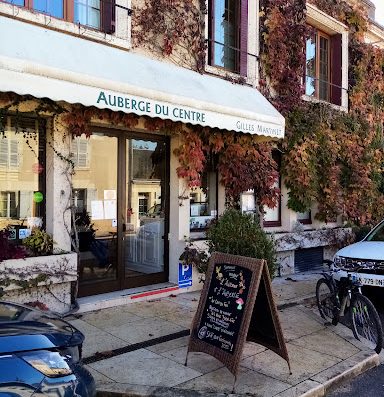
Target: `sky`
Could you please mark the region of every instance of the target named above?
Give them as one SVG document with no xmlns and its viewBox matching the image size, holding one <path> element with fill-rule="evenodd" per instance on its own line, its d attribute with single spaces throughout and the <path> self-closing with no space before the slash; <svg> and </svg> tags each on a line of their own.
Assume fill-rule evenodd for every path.
<svg viewBox="0 0 384 397">
<path fill-rule="evenodd" d="M 376 11 L 375 18 L 377 22 L 384 26 L 384 0 L 370 0 L 375 4 L 376 8 Z"/>
</svg>

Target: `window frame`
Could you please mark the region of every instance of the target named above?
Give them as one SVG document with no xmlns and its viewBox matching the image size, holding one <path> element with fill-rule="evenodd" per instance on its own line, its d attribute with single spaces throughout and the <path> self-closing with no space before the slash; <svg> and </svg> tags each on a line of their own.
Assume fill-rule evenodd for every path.
<svg viewBox="0 0 384 397">
<path fill-rule="evenodd" d="M 207 176 L 207 182 L 209 185 L 208 174 L 215 174 L 215 179 L 214 184 L 215 192 L 212 194 L 208 194 L 208 199 L 205 201 L 195 201 L 191 204 L 191 199 L 194 194 L 194 190 L 190 189 L 189 216 L 189 232 L 193 234 L 194 233 L 204 232 L 207 230 L 207 226 L 203 227 L 194 227 L 191 223 L 191 218 L 197 218 L 201 216 L 207 217 L 211 217 L 211 219 L 218 219 L 218 210 L 219 188 L 219 174 L 217 168 L 216 162 L 217 161 L 213 160 L 206 164 L 202 177 L 202 182 L 204 178 L 204 174 L 208 175 Z M 195 204 L 202 206 L 204 205 L 209 208 L 210 200 L 214 200 L 215 205 L 216 209 L 214 209 L 215 213 L 214 215 L 192 215 L 192 205 Z"/>
<path fill-rule="evenodd" d="M 318 100 L 327 102 L 331 102 L 331 89 L 332 85 L 331 66 L 332 59 L 331 54 L 331 36 L 317 28 L 313 28 L 314 30 L 315 46 L 315 76 L 308 76 L 306 67 L 305 74 L 305 79 L 306 81 L 307 77 L 313 78 L 315 81 L 315 90 L 313 95 L 310 95 L 305 92 L 306 95 L 313 98 Z M 327 80 L 320 79 L 321 49 L 321 39 L 327 40 Z M 321 83 L 325 83 L 327 87 L 327 93 L 326 98 L 320 98 L 320 87 Z M 305 85 L 306 87 L 307 82 L 305 81 Z"/>
<path fill-rule="evenodd" d="M 278 215 L 276 220 L 272 220 L 268 221 L 263 219 L 263 227 L 278 227 L 282 226 L 282 200 L 281 195 L 280 193 L 278 200 L 278 205 L 272 209 L 277 209 L 277 215 Z M 279 171 L 278 184 L 277 188 L 278 187 L 281 191 L 281 176 Z"/>
<path fill-rule="evenodd" d="M 314 5 L 307 3 L 306 23 L 312 27 L 325 33 L 331 37 L 331 71 L 330 78 L 331 82 L 330 101 L 326 102 L 336 109 L 346 112 L 348 111 L 348 64 L 349 60 L 348 45 L 348 26 L 320 10 Z M 306 77 L 306 65 L 303 63 L 303 71 L 304 75 L 303 84 L 304 88 L 302 98 L 303 100 L 315 102 L 322 102 L 319 99 L 306 95 L 305 91 Z"/>
<path fill-rule="evenodd" d="M 272 209 L 277 209 L 278 213 L 278 216 L 276 220 L 268 221 L 269 220 L 264 220 L 264 216 L 263 219 L 263 227 L 281 227 L 282 225 L 282 200 L 281 189 L 282 185 L 281 168 L 281 154 L 278 150 L 273 150 L 272 155 L 272 157 L 277 165 L 277 171 L 279 175 L 277 181 L 277 186 L 280 191 L 280 193 L 278 199 L 278 205 Z"/>
<path fill-rule="evenodd" d="M 241 52 L 241 39 L 240 34 L 242 17 L 241 2 L 234 0 L 230 0 L 236 7 L 235 23 L 234 28 L 235 46 L 230 46 L 225 43 L 221 43 L 217 42 L 215 34 L 216 30 L 216 14 L 215 16 L 216 6 L 217 2 L 222 0 L 211 0 L 209 3 L 209 15 L 210 23 L 208 27 L 209 42 L 208 43 L 209 61 L 211 66 L 236 74 L 240 74 Z M 235 56 L 234 63 L 234 68 L 232 69 L 228 67 L 216 64 L 215 61 L 215 50 L 218 45 L 222 45 L 223 47 L 227 47 L 234 51 Z M 225 8 L 223 9 L 226 11 L 229 9 Z"/>
<path fill-rule="evenodd" d="M 18 219 L 20 211 L 16 205 L 20 198 L 20 191 L 16 191 L 4 190 L 5 191 L 0 191 L 0 218 Z M 3 201 L 5 204 L 4 208 L 7 214 L 4 216 L 2 216 L 1 209 Z M 15 206 L 13 207 L 11 206 L 12 202 L 11 194 L 15 195 L 14 196 L 14 200 Z M 16 213 L 16 215 L 11 215 L 13 209 Z M 3 199 L 3 196 L 5 196 L 5 199 Z"/>
<path fill-rule="evenodd" d="M 75 0 L 61 0 L 63 3 L 63 15 L 61 18 L 39 10 L 34 9 L 34 0 L 24 0 L 24 5 L 12 4 L 11 0 L 0 0 L 0 4 L 3 3 L 26 10 L 35 14 L 41 14 L 44 16 L 48 16 L 59 21 L 71 23 L 77 26 L 81 26 L 89 30 L 103 34 L 115 34 L 116 28 L 115 29 L 116 19 L 116 4 L 115 0 L 100 0 L 100 25 L 98 28 L 91 25 L 81 24 L 79 22 L 75 22 Z M 111 20 L 107 23 L 106 13 L 109 12 L 106 7 L 105 4 L 111 5 L 112 9 L 110 10 Z M 50 21 L 50 25 L 52 25 L 52 21 Z M 59 1 L 57 0 L 51 0 L 54 1 Z"/>
<path fill-rule="evenodd" d="M 297 216 L 297 221 L 302 224 L 305 225 L 313 224 L 312 223 L 312 215 L 311 210 L 306 211 L 307 215 L 308 214 L 307 218 L 305 218 L 299 219 Z"/>
<path fill-rule="evenodd" d="M 206 61 L 205 70 L 206 72 L 220 77 L 237 79 L 241 77 L 245 79 L 246 83 L 255 87 L 258 85 L 258 79 L 259 75 L 258 66 L 259 42 L 257 33 L 259 30 L 259 20 L 258 16 L 259 10 L 259 0 L 252 1 L 246 0 L 240 0 L 239 2 L 241 5 L 240 19 L 244 21 L 241 25 L 243 31 L 240 38 L 240 55 L 245 58 L 240 63 L 241 71 L 235 72 L 229 70 L 213 64 L 210 50 L 212 37 L 211 36 L 213 22 L 211 18 L 213 5 L 214 0 L 208 0 L 207 5 L 208 12 L 206 13 L 205 24 L 205 38 L 208 45 L 208 51 L 206 51 Z"/>
</svg>

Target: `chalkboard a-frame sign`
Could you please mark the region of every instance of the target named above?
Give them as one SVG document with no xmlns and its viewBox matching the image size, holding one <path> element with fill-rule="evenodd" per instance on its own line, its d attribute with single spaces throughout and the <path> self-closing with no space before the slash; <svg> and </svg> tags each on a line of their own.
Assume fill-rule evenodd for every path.
<svg viewBox="0 0 384 397">
<path fill-rule="evenodd" d="M 258 343 L 272 350 L 286 360 L 290 369 L 289 359 L 275 303 L 272 295 L 271 282 L 266 262 L 263 260 L 215 252 L 211 257 L 197 310 L 192 324 L 187 355 L 191 352 L 202 352 L 212 355 L 223 363 L 236 378 L 243 347 L 246 340 Z"/>
</svg>

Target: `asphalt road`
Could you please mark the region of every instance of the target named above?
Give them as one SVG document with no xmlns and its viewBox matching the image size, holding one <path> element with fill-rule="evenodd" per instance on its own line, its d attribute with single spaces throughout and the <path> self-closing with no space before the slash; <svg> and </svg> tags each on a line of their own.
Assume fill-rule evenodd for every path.
<svg viewBox="0 0 384 397">
<path fill-rule="evenodd" d="M 329 393 L 327 393 L 327 397 L 377 397 L 384 396 L 384 364 L 368 371 L 354 379 L 354 380 L 340 386 L 336 389 Z M 375 289 L 368 289 L 362 291 L 374 304 L 380 316 L 384 329 L 384 288 L 379 288 Z"/>
<path fill-rule="evenodd" d="M 371 370 L 370 370 L 344 385 L 339 386 L 338 388 L 331 392 L 325 396 L 330 397 L 379 397 L 384 395 L 384 365 L 381 365 Z"/>
</svg>

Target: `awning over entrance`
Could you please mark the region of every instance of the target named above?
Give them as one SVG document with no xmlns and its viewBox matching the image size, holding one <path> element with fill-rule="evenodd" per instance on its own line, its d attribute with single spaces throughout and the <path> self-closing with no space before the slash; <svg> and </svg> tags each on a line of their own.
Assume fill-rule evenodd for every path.
<svg viewBox="0 0 384 397">
<path fill-rule="evenodd" d="M 56 101 L 62 101 L 109 109 L 164 119 L 277 138 L 283 138 L 285 121 L 278 111 L 255 88 L 231 83 L 222 79 L 197 73 L 171 64 L 154 60 L 129 52 L 23 22 L 13 19 L 0 16 L 0 91 L 5 92 L 11 91 L 21 95 L 30 95 L 40 98 L 46 97 Z"/>
</svg>

